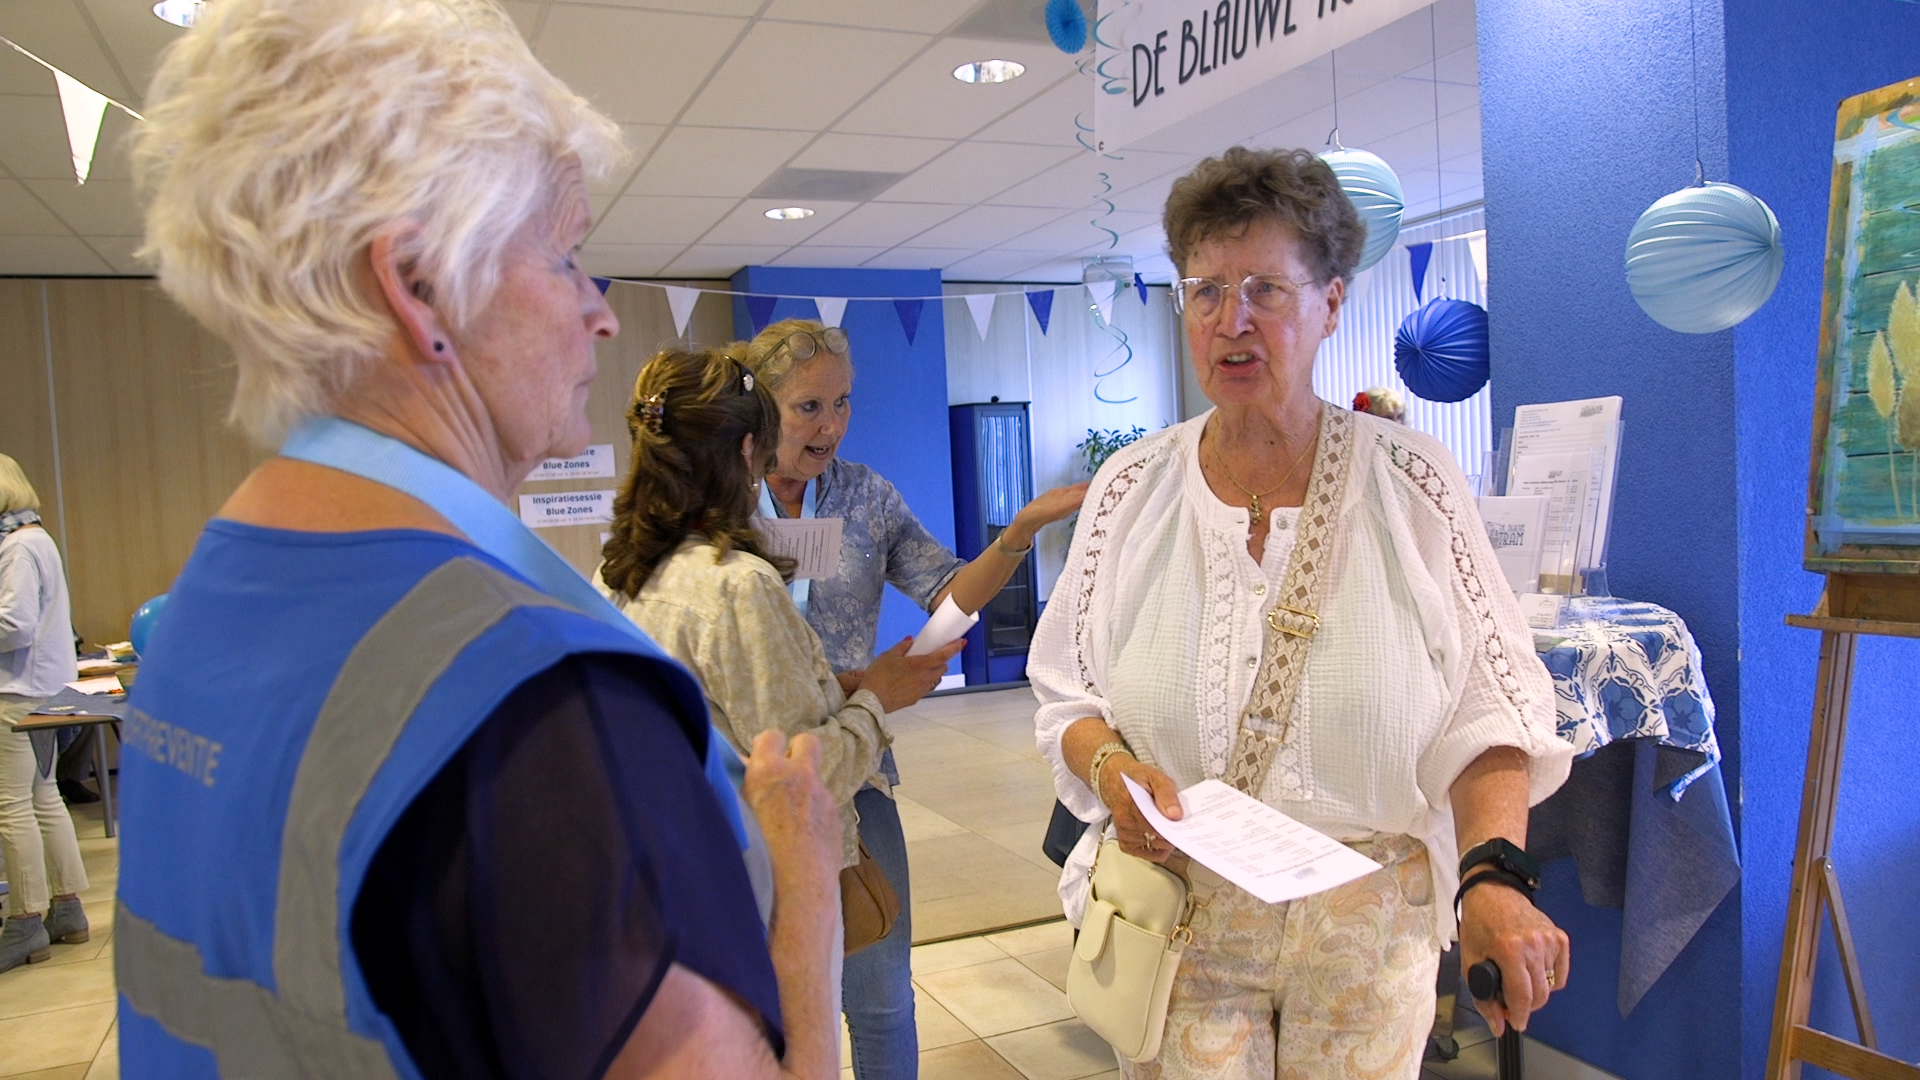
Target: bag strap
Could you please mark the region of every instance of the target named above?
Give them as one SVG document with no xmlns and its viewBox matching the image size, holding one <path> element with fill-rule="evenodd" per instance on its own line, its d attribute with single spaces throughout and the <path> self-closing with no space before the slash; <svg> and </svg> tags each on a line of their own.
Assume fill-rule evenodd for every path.
<svg viewBox="0 0 1920 1080">
<path fill-rule="evenodd" d="M 1334 526 L 1343 503 L 1357 427 L 1350 411 L 1324 403 L 1316 452 L 1288 566 L 1276 605 L 1266 613 L 1265 659 L 1242 722 L 1223 780 L 1236 789 L 1258 799 L 1277 749 L 1288 740 L 1294 701 L 1305 669 L 1308 652 L 1318 625 L 1322 574 L 1331 554 Z"/>
</svg>

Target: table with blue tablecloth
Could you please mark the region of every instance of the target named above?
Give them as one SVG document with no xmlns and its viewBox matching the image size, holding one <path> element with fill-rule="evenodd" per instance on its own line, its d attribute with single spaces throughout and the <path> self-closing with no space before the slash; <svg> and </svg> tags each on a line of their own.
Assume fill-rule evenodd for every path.
<svg viewBox="0 0 1920 1080">
<path fill-rule="evenodd" d="M 1624 911 L 1617 1004 L 1623 1016 L 1632 1010 L 1739 879 L 1739 863 L 1714 730 L 1714 706 L 1702 674 L 1699 650 L 1679 615 L 1653 604 L 1602 597 L 1571 598 L 1562 627 L 1537 635 L 1536 646 L 1553 679 L 1560 732 L 1579 753 L 1566 786 L 1532 811 L 1527 848 L 1542 862 L 1569 855 L 1574 858 L 1586 902 Z"/>
</svg>

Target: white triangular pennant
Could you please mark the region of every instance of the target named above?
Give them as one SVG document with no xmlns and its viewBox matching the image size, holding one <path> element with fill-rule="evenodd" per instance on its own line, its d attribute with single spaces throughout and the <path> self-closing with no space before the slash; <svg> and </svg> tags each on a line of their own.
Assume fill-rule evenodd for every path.
<svg viewBox="0 0 1920 1080">
<path fill-rule="evenodd" d="M 1468 241 L 1472 260 L 1482 291 L 1486 290 L 1488 286 L 1487 245 L 1485 233 L 1469 237 Z"/>
<path fill-rule="evenodd" d="M 1103 280 L 1097 280 L 1086 284 L 1103 322 L 1111 324 L 1116 285 L 1115 280 L 1108 278 Z"/>
<path fill-rule="evenodd" d="M 821 322 L 827 327 L 840 327 L 849 300 L 844 297 L 815 297 L 815 302 L 819 311 Z"/>
<path fill-rule="evenodd" d="M 701 290 L 677 286 L 663 286 L 675 326 L 676 336 L 684 338 L 691 313 L 701 294 Z"/>
<path fill-rule="evenodd" d="M 983 341 L 987 337 L 997 296 L 995 293 L 980 293 L 976 294 L 965 294 L 964 297 L 978 333 Z"/>
<path fill-rule="evenodd" d="M 64 114 L 74 169 L 79 183 L 84 184 L 88 177 L 108 98 L 58 69 L 53 69 Z"/>
</svg>

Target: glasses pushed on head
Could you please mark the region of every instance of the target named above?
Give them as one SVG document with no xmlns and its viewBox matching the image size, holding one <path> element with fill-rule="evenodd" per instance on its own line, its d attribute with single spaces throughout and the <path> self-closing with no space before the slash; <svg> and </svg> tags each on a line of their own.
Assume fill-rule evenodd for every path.
<svg viewBox="0 0 1920 1080">
<path fill-rule="evenodd" d="M 819 331 L 796 330 L 785 338 L 781 347 L 787 351 L 795 362 L 803 362 L 824 351 L 843 357 L 847 356 L 849 344 L 847 334 L 840 327 L 825 327 Z"/>
<path fill-rule="evenodd" d="M 1302 291 L 1313 283 L 1297 281 L 1282 273 L 1250 274 L 1237 285 L 1241 303 L 1252 312 L 1270 315 L 1285 315 L 1297 306 Z M 1176 312 L 1200 319 L 1210 319 L 1220 313 L 1231 286 L 1215 279 L 1196 277 L 1178 279 L 1174 284 L 1172 298 Z"/>
</svg>

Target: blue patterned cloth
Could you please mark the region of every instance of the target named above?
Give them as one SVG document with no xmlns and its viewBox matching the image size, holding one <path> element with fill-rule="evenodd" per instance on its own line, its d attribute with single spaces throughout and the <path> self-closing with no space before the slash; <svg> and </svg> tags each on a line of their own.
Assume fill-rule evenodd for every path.
<svg viewBox="0 0 1920 1080">
<path fill-rule="evenodd" d="M 1702 674 L 1700 652 L 1680 616 L 1657 605 L 1602 597 L 1572 598 L 1564 625 L 1553 634 L 1566 638 L 1540 655 L 1553 677 L 1560 733 L 1580 752 L 1566 786 L 1532 811 L 1527 848 L 1544 863 L 1570 854 L 1575 862 L 1585 903 L 1623 911 L 1616 1003 L 1622 1017 L 1631 1012 L 1737 883 L 1740 866 L 1713 727 L 1714 707 Z"/>
<path fill-rule="evenodd" d="M 1573 744 L 1582 758 L 1619 739 L 1646 739 L 1704 755 L 1698 765 L 1674 781 L 1668 793 L 1678 801 L 1691 783 L 1717 765 L 1721 756 L 1713 728 L 1715 709 L 1701 671 L 1701 658 L 1696 644 L 1678 614 L 1653 604 L 1605 597 L 1572 597 L 1563 627 L 1553 633 L 1566 639 L 1540 655 L 1554 680 L 1559 735 Z"/>
</svg>

